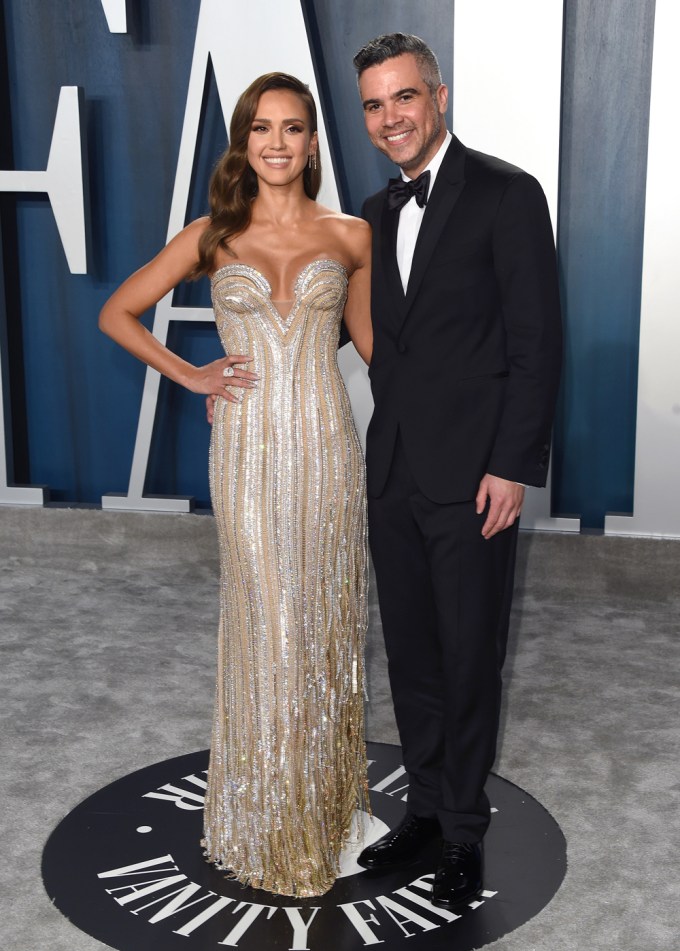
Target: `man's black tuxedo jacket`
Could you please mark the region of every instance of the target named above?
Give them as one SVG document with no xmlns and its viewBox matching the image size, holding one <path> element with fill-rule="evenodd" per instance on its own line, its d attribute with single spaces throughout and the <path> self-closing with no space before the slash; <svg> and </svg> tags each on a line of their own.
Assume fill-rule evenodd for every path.
<svg viewBox="0 0 680 951">
<path fill-rule="evenodd" d="M 403 291 L 395 253 L 399 212 L 387 210 L 386 189 L 366 200 L 362 214 L 373 228 L 372 317 L 375 344 L 369 371 L 375 407 L 367 436 L 368 492 L 380 495 L 387 477 L 398 429 L 411 471 L 421 491 L 434 502 L 445 503 L 474 499 L 484 473 L 531 485 L 545 485 L 549 459 L 551 429 L 561 362 L 561 321 L 553 235 L 544 194 L 534 177 L 498 159 L 467 149 L 454 136 L 431 190 L 419 234 L 406 296 Z"/>
</svg>

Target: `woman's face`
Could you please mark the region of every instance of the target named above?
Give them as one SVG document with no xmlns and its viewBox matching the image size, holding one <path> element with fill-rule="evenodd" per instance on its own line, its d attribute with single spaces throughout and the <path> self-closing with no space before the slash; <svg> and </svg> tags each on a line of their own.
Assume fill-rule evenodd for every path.
<svg viewBox="0 0 680 951">
<path fill-rule="evenodd" d="M 290 90 L 271 90 L 261 94 L 249 134 L 247 155 L 249 163 L 259 178 L 273 186 L 287 185 L 301 176 L 311 154 L 315 153 L 318 146 L 317 133 L 311 133 L 310 121 L 306 106 L 301 98 Z"/>
</svg>

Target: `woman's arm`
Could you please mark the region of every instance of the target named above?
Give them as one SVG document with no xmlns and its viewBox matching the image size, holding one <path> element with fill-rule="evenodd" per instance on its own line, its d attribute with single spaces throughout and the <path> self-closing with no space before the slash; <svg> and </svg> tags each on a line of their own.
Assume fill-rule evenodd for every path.
<svg viewBox="0 0 680 951">
<path fill-rule="evenodd" d="M 344 322 L 353 343 L 364 362 L 369 364 L 372 356 L 373 336 L 370 313 L 371 263 L 371 230 L 369 225 L 361 219 L 352 219 L 351 231 L 352 253 L 357 265 L 349 280 L 348 296 L 344 312 Z"/>
<path fill-rule="evenodd" d="M 164 375 L 195 393 L 219 395 L 233 401 L 237 399 L 225 386 L 250 387 L 257 378 L 255 374 L 237 368 L 226 380 L 223 371 L 234 364 L 248 363 L 251 358 L 247 355 L 229 355 L 202 367 L 192 365 L 167 348 L 148 331 L 140 321 L 142 314 L 157 303 L 188 275 L 198 258 L 198 240 L 208 221 L 204 217 L 189 224 L 151 261 L 128 278 L 108 300 L 100 312 L 99 321 L 100 329 L 133 355 Z"/>
</svg>

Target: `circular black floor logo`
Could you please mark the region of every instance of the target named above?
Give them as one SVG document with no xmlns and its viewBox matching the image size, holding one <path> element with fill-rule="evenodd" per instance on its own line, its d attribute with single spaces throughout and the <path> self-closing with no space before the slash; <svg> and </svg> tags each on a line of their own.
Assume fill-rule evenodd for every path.
<svg viewBox="0 0 680 951">
<path fill-rule="evenodd" d="M 433 951 L 446 948 L 466 951 L 488 944 L 535 916 L 554 896 L 566 872 L 566 844 L 558 825 L 536 800 L 512 784 L 492 774 L 486 787 L 494 813 L 485 841 L 485 892 L 458 913 L 434 907 L 428 899 L 438 855 L 436 844 L 409 868 L 378 875 L 363 871 L 356 863 L 359 836 L 343 853 L 341 873 L 332 890 L 320 898 L 298 899 L 279 897 L 232 882 L 203 861 L 199 845 L 208 756 L 207 750 L 160 762 L 124 777 L 94 794 L 73 810 L 52 833 L 43 853 L 43 879 L 51 900 L 74 925 L 119 951 L 196 951 L 224 947 L 252 951 L 356 951 L 379 944 L 386 951 Z M 368 743 L 372 819 L 358 813 L 357 824 L 367 844 L 395 825 L 404 814 L 407 784 L 399 747 Z"/>
</svg>

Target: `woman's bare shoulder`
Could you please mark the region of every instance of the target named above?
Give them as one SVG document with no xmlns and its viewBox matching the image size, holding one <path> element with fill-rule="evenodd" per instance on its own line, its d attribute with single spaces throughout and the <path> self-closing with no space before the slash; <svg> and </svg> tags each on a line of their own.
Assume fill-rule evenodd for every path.
<svg viewBox="0 0 680 951">
<path fill-rule="evenodd" d="M 197 245 L 200 238 L 209 225 L 210 221 L 209 217 L 205 216 L 192 221 L 181 229 L 171 240 L 168 244 L 182 245 L 186 246 Z"/>
<path fill-rule="evenodd" d="M 360 218 L 325 208 L 320 208 L 320 219 L 326 227 L 331 229 L 343 246 L 345 246 L 353 259 L 362 259 L 370 248 L 371 238 L 371 227 L 367 222 Z"/>
<path fill-rule="evenodd" d="M 317 205 L 318 211 L 318 218 L 341 229 L 345 229 L 353 233 L 370 232 L 370 226 L 364 219 L 325 207 L 321 205 Z"/>
<path fill-rule="evenodd" d="M 184 231 L 192 234 L 199 238 L 209 226 L 211 222 L 210 216 L 202 216 L 192 221 L 185 227 Z"/>
<path fill-rule="evenodd" d="M 190 258 L 194 261 L 198 260 L 198 250 L 200 238 L 207 228 L 210 223 L 210 219 L 206 216 L 192 221 L 179 231 L 168 243 L 165 250 L 184 257 Z"/>
</svg>

